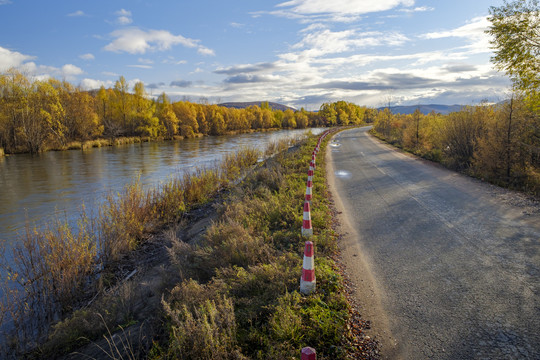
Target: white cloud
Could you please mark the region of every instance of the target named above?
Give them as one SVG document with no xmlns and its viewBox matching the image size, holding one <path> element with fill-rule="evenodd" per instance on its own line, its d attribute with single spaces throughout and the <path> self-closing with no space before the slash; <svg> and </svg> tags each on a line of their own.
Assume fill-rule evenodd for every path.
<svg viewBox="0 0 540 360">
<path fill-rule="evenodd" d="M 118 16 L 117 21 L 120 25 L 127 25 L 131 23 L 132 23 L 132 15 L 131 11 L 125 10 L 126 9 L 122 9 L 118 11 L 114 14 Z"/>
<path fill-rule="evenodd" d="M 67 16 L 72 17 L 81 17 L 86 15 L 82 10 L 78 10 L 72 13 L 67 14 Z"/>
<path fill-rule="evenodd" d="M 17 68 L 24 64 L 26 61 L 35 59 L 34 56 L 25 55 L 18 52 L 14 51 L 1 47 L 0 48 L 0 71 L 4 71 L 10 68 Z"/>
<path fill-rule="evenodd" d="M 336 22 L 349 22 L 357 20 L 360 15 L 376 12 L 385 11 L 402 6 L 409 7 L 414 5 L 415 0 L 336 0 L 332 1 L 324 0 L 292 0 L 276 5 L 281 9 L 270 13 L 274 15 L 286 17 L 294 19 L 307 20 L 313 19 L 324 20 L 328 20 Z"/>
<path fill-rule="evenodd" d="M 292 0 L 276 5 L 279 7 L 289 7 L 294 13 L 309 14 L 330 13 L 353 14 L 361 14 L 389 10 L 400 5 L 407 6 L 414 6 L 414 0 L 336 0 L 332 1 L 324 0 Z"/>
<path fill-rule="evenodd" d="M 58 71 L 54 71 L 54 73 L 57 73 L 67 80 L 72 81 L 76 79 L 76 76 L 83 74 L 84 72 L 82 69 L 72 64 L 66 64 Z"/>
<path fill-rule="evenodd" d="M 109 80 L 105 81 L 86 78 L 82 80 L 81 79 L 80 86 L 84 89 L 88 90 L 99 89 L 102 85 L 106 88 L 112 87 L 114 84 L 113 82 Z"/>
<path fill-rule="evenodd" d="M 120 75 L 116 73 L 107 71 L 102 72 L 103 75 L 108 76 L 115 77 L 119 77 Z"/>
<path fill-rule="evenodd" d="M 138 64 L 136 65 L 126 65 L 129 67 L 136 68 L 147 69 L 151 69 L 154 68 L 150 65 L 146 65 Z"/>
<path fill-rule="evenodd" d="M 199 40 L 190 39 L 179 35 L 174 35 L 165 30 L 151 30 L 145 31 L 134 27 L 114 31 L 110 35 L 116 39 L 104 47 L 105 50 L 115 52 L 125 52 L 133 54 L 143 54 L 149 51 L 162 51 L 170 49 L 174 45 L 182 45 L 189 48 L 197 48 L 199 53 L 206 55 L 213 55 L 214 51 L 198 44 Z"/>
<path fill-rule="evenodd" d="M 124 16 L 122 16 L 117 18 L 118 23 L 122 25 L 127 25 L 131 23 L 132 23 L 132 19 Z"/>
<path fill-rule="evenodd" d="M 432 7 L 422 6 L 423 7 L 418 7 L 410 9 L 411 8 L 406 8 L 398 10 L 401 12 L 411 13 L 418 12 L 422 12 L 433 11 L 436 9 Z"/>
<path fill-rule="evenodd" d="M 376 31 L 366 32 L 356 29 L 351 29 L 340 31 L 333 31 L 325 26 L 318 24 L 313 24 L 300 32 L 304 34 L 302 40 L 292 46 L 291 49 L 298 51 L 286 53 L 279 55 L 281 59 L 291 62 L 312 62 L 329 55 L 342 53 L 353 52 L 370 47 L 387 46 L 399 46 L 410 40 L 405 35 L 395 32 L 389 32 L 385 33 Z"/>
<path fill-rule="evenodd" d="M 84 73 L 83 70 L 76 66 L 72 64 L 67 64 L 63 66 L 61 70 L 64 75 L 69 76 L 79 75 Z"/>
<path fill-rule="evenodd" d="M 122 9 L 118 11 L 115 14 L 119 16 L 125 16 L 130 17 L 132 15 L 131 11 L 125 10 L 126 9 Z"/>
<path fill-rule="evenodd" d="M 165 64 L 180 65 L 187 64 L 187 61 L 185 60 L 177 60 L 173 57 L 172 56 L 168 56 L 168 58 L 163 60 L 162 61 L 163 64 Z"/>
<path fill-rule="evenodd" d="M 488 53 L 492 51 L 491 48 L 489 35 L 484 32 L 489 28 L 490 23 L 487 17 L 476 17 L 469 21 L 467 24 L 454 29 L 428 33 L 421 36 L 422 38 L 429 39 L 438 39 L 455 37 L 458 38 L 462 38 L 468 41 L 470 45 L 462 46 L 463 49 L 467 50 L 467 54 L 471 54 Z"/>
<path fill-rule="evenodd" d="M 138 62 L 142 64 L 146 64 L 149 65 L 154 63 L 154 61 L 150 59 L 140 58 L 139 57 Z"/>
<path fill-rule="evenodd" d="M 465 25 L 451 30 L 428 33 L 422 36 L 427 39 L 436 39 L 452 37 L 469 38 L 467 39 L 475 38 L 479 38 L 485 35 L 485 30 L 490 26 L 489 20 L 485 17 L 475 17 Z"/>
<path fill-rule="evenodd" d="M 93 54 L 89 53 L 85 54 L 83 54 L 78 57 L 84 60 L 91 61 L 89 60 L 94 60 L 95 58 L 95 56 Z"/>
<path fill-rule="evenodd" d="M 202 55 L 207 56 L 215 56 L 215 54 L 214 50 L 208 48 L 203 46 L 198 46 L 198 48 L 197 52 Z"/>
<path fill-rule="evenodd" d="M 0 6 L 3 5 L 7 5 L 13 3 L 9 0 L 0 0 Z"/>
</svg>

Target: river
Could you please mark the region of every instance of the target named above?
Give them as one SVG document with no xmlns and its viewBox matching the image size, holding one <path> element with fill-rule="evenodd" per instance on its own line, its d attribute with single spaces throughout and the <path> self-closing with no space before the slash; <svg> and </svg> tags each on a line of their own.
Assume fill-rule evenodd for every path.
<svg viewBox="0 0 540 360">
<path fill-rule="evenodd" d="M 0 239 L 5 240 L 8 247 L 17 241 L 18 235 L 24 231 L 26 223 L 40 227 L 57 217 L 73 222 L 77 219 L 81 212 L 83 203 L 89 215 L 97 214 L 97 209 L 109 192 L 117 192 L 127 184 L 139 178 L 144 187 L 155 186 L 173 176 L 200 167 L 211 166 L 226 154 L 235 152 L 244 147 L 255 147 L 262 150 L 270 143 L 283 138 L 301 136 L 306 130 L 281 130 L 277 131 L 223 136 L 210 136 L 201 138 L 125 145 L 114 147 L 95 148 L 83 151 L 75 150 L 56 152 L 48 152 L 37 155 L 22 154 L 0 158 Z M 322 132 L 323 128 L 310 129 L 315 134 Z"/>
</svg>

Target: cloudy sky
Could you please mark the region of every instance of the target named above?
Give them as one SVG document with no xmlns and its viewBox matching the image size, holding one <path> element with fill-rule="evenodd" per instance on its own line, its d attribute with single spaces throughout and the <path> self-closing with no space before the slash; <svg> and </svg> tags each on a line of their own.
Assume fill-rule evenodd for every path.
<svg viewBox="0 0 540 360">
<path fill-rule="evenodd" d="M 89 0 L 0 0 L 0 71 L 15 67 L 39 79 L 51 76 L 89 89 L 113 85 L 121 74 L 131 83 L 143 81 L 149 93 L 156 95 L 164 91 L 175 99 L 187 98 L 195 102 L 206 97 L 210 102 L 267 100 L 314 110 L 327 101 L 346 100 L 362 105 L 379 106 L 389 102 L 393 104 L 475 104 L 484 99 L 501 101 L 511 85 L 505 75 L 495 71 L 489 60 L 492 54 L 485 30 L 489 25 L 487 18 L 489 6 L 500 6 L 503 0 L 457 0 L 447 1 L 401 0 L 292 0 L 288 1 L 248 0 L 202 0 L 184 1 L 162 0 Z"/>
</svg>

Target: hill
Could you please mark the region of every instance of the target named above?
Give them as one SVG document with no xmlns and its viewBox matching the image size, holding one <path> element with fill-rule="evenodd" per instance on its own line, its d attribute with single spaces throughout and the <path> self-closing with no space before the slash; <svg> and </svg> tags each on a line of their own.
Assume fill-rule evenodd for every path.
<svg viewBox="0 0 540 360">
<path fill-rule="evenodd" d="M 420 105 L 398 106 L 391 106 L 390 109 L 394 114 L 412 114 L 418 107 L 422 113 L 426 115 L 432 112 L 439 113 L 444 115 L 461 110 L 462 105 L 450 105 L 430 104 L 425 105 Z M 382 110 L 387 107 L 381 107 L 377 110 Z"/>
<path fill-rule="evenodd" d="M 261 106 L 262 101 L 255 101 L 251 102 L 231 102 L 221 103 L 217 105 L 230 108 L 243 109 L 254 105 Z M 280 110 L 284 111 L 288 109 L 290 109 L 294 111 L 297 109 L 281 104 L 272 102 L 268 102 L 269 105 L 271 109 L 276 110 Z"/>
</svg>

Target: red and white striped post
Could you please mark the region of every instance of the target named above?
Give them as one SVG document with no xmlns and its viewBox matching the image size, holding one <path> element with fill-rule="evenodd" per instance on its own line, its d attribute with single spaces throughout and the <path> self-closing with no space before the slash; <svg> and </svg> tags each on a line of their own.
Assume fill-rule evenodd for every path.
<svg viewBox="0 0 540 360">
<path fill-rule="evenodd" d="M 312 227 L 310 211 L 310 205 L 308 201 L 304 202 L 303 221 L 301 233 L 303 235 L 301 236 L 310 237 L 313 235 L 313 231 Z"/>
<path fill-rule="evenodd" d="M 308 179 L 306 180 L 310 181 L 313 181 L 314 171 L 312 170 L 308 170 Z"/>
<path fill-rule="evenodd" d="M 313 242 L 309 241 L 305 241 L 305 246 L 303 262 L 302 274 L 300 282 L 300 292 L 308 295 L 316 290 L 316 282 L 314 264 L 314 249 Z"/>
<path fill-rule="evenodd" d="M 305 196 L 305 202 L 309 203 L 309 205 L 311 204 L 313 191 L 312 189 L 313 185 L 312 184 L 312 180 L 309 179 L 309 175 L 308 177 L 306 189 Z"/>
<path fill-rule="evenodd" d="M 316 350 L 310 347 L 304 347 L 301 352 L 301 360 L 316 360 Z"/>
</svg>

